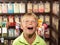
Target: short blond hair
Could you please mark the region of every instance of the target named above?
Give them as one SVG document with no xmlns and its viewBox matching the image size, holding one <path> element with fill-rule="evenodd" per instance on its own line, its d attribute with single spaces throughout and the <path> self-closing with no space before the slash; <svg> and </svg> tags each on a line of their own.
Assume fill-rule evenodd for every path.
<svg viewBox="0 0 60 45">
<path fill-rule="evenodd" d="M 33 13 L 26 13 L 25 15 L 21 16 L 21 22 L 25 17 L 29 16 L 33 16 L 34 17 L 36 21 L 38 21 L 38 17 Z"/>
</svg>

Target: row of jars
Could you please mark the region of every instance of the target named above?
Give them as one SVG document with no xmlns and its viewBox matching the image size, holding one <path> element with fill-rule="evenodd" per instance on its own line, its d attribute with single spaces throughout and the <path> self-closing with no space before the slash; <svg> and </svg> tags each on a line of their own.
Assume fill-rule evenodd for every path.
<svg viewBox="0 0 60 45">
<path fill-rule="evenodd" d="M 0 3 L 0 13 L 26 13 L 26 9 L 28 13 L 33 12 L 37 13 L 38 12 L 42 13 L 45 12 L 47 13 L 50 12 L 51 9 L 50 8 L 51 4 L 50 6 L 50 2 L 46 1 L 46 3 L 43 3 L 41 0 L 40 3 L 33 2 L 35 3 L 28 2 L 26 7 L 26 3 L 21 2 L 19 3 L 16 2 L 14 3 L 9 2 L 11 3 Z M 58 2 L 54 2 L 52 5 L 52 9 L 53 13 L 57 14 L 59 11 L 59 3 Z"/>
<path fill-rule="evenodd" d="M 0 16 L 0 36 L 1 36 L 1 32 L 2 32 L 2 36 L 4 36 L 4 37 L 7 36 L 7 33 L 9 37 L 14 37 L 14 36 L 18 36 L 20 33 L 19 31 L 21 30 L 19 28 L 20 28 L 20 21 L 19 20 L 20 20 L 19 16 L 16 16 L 14 17 L 14 16 L 8 16 L 8 17 L 6 17 L 4 16 L 2 17 L 2 16 Z M 38 30 L 42 29 L 42 25 L 44 21 L 44 19 L 47 25 L 49 25 L 50 24 L 50 17 L 47 15 L 46 16 L 40 15 L 38 20 Z M 15 28 L 8 28 L 6 27 L 7 26 L 7 23 L 9 24 L 9 26 L 13 27 L 12 26 L 15 26 Z M 47 33 L 49 30 L 47 30 Z M 16 21 L 14 22 L 14 20 Z M 45 18 L 45 19 L 44 18 Z M 16 23 L 15 23 L 16 22 Z M 42 30 L 41 30 L 42 31 Z M 44 33 L 44 32 L 43 33 Z"/>
</svg>

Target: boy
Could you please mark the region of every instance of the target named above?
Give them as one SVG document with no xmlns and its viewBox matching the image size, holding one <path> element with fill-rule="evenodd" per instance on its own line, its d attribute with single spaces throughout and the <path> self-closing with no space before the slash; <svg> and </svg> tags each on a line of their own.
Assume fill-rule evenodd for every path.
<svg viewBox="0 0 60 45">
<path fill-rule="evenodd" d="M 14 41 L 12 45 L 46 45 L 45 41 L 39 36 L 36 34 L 37 26 L 37 21 L 38 19 L 36 15 L 32 13 L 29 13 L 25 14 L 25 15 L 21 17 L 21 28 L 23 31 L 23 33 L 16 39 Z"/>
</svg>

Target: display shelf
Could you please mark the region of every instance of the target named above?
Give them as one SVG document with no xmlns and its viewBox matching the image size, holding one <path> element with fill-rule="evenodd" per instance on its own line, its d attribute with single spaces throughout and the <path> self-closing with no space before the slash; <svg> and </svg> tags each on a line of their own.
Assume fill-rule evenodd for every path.
<svg viewBox="0 0 60 45">
<path fill-rule="evenodd" d="M 13 40 L 17 38 L 18 37 L 1 37 L 4 38 L 4 40 Z M 1 38 L 0 39 L 1 41 Z"/>
<path fill-rule="evenodd" d="M 20 15 L 18 16 L 26 14 L 24 13 L 0 13 L 0 16 L 8 15 L 7 16 L 11 15 L 15 16 L 16 15 Z"/>
<path fill-rule="evenodd" d="M 4 37 L 5 40 L 13 40 L 17 38 L 18 37 Z"/>
<path fill-rule="evenodd" d="M 54 31 L 57 35 L 59 33 L 54 27 L 50 27 L 52 31 Z"/>
<path fill-rule="evenodd" d="M 55 38 L 53 36 L 51 37 L 51 41 L 54 45 L 58 45 L 58 43 L 57 43 Z"/>
<path fill-rule="evenodd" d="M 49 28 L 50 28 L 50 38 L 44 38 L 49 41 L 52 44 L 49 44 L 49 45 L 57 45 L 56 40 L 52 35 L 52 31 L 54 31 L 58 36 L 60 40 L 60 36 L 59 35 L 60 35 L 60 32 L 59 32 L 60 31 L 60 22 L 58 22 L 59 24 L 58 30 L 57 29 L 53 27 L 52 19 L 54 16 L 56 18 L 59 19 L 59 21 L 60 21 L 60 14 L 56 15 L 52 13 L 52 5 L 55 1 L 58 1 L 59 2 L 59 5 L 60 5 L 60 1 L 59 0 L 0 0 L 0 3 L 4 3 L 5 2 L 5 3 L 9 3 L 10 1 L 11 3 L 15 3 L 15 2 L 20 3 L 21 1 L 23 2 L 26 3 L 26 6 L 27 6 L 27 4 L 30 1 L 31 3 L 34 3 L 34 1 L 36 1 L 36 3 L 40 3 L 40 1 L 42 1 L 43 3 L 46 3 L 46 1 L 48 1 L 50 3 L 50 12 L 46 13 L 47 12 L 39 13 L 39 12 L 38 13 L 35 13 L 39 17 L 40 15 L 46 16 L 47 15 L 47 16 L 50 16 L 50 25 L 49 25 Z M 0 13 L 0 16 L 10 16 L 11 15 L 11 16 L 16 16 L 17 15 L 18 16 L 24 15 L 25 13 L 27 13 L 27 7 L 26 7 L 26 12 L 25 13 Z M 4 40 L 8 40 L 9 43 L 9 40 L 13 40 L 16 39 L 17 37 L 3 37 L 4 38 Z M 60 8 L 59 8 L 59 13 L 60 13 Z M 10 43 L 8 44 L 9 45 Z M 60 6 L 59 6 L 60 7 Z M 34 13 L 34 12 L 33 12 Z M 22 31 L 21 32 L 22 32 Z M 0 37 L 1 38 L 1 37 Z"/>
<path fill-rule="evenodd" d="M 53 14 L 52 12 L 52 16 L 56 18 L 60 19 L 59 15 Z"/>
<path fill-rule="evenodd" d="M 20 16 L 26 14 L 26 13 L 0 13 L 0 16 L 10 16 L 11 15 L 11 16 L 15 16 L 17 15 Z M 46 15 L 50 16 L 50 13 L 34 13 L 34 14 L 36 14 L 38 17 L 39 15 L 43 15 L 44 17 Z M 33 12 L 32 12 L 33 13 Z"/>
<path fill-rule="evenodd" d="M 50 41 L 50 38 L 45 38 L 45 41 Z"/>
<path fill-rule="evenodd" d="M 5 0 L 0 0 L 0 2 L 7 2 L 5 3 L 12 2 L 21 2 L 21 0 L 7 0 L 9 1 Z M 22 0 L 22 1 L 23 1 L 24 0 Z"/>
<path fill-rule="evenodd" d="M 34 13 L 37 15 L 49 15 L 50 17 L 50 13 Z"/>
</svg>

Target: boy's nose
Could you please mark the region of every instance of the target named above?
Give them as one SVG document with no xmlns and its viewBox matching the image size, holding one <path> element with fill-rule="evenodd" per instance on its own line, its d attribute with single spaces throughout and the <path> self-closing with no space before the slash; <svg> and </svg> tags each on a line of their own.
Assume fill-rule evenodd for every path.
<svg viewBox="0 0 60 45">
<path fill-rule="evenodd" d="M 29 25 L 33 24 L 32 23 L 32 21 L 29 21 Z"/>
</svg>

